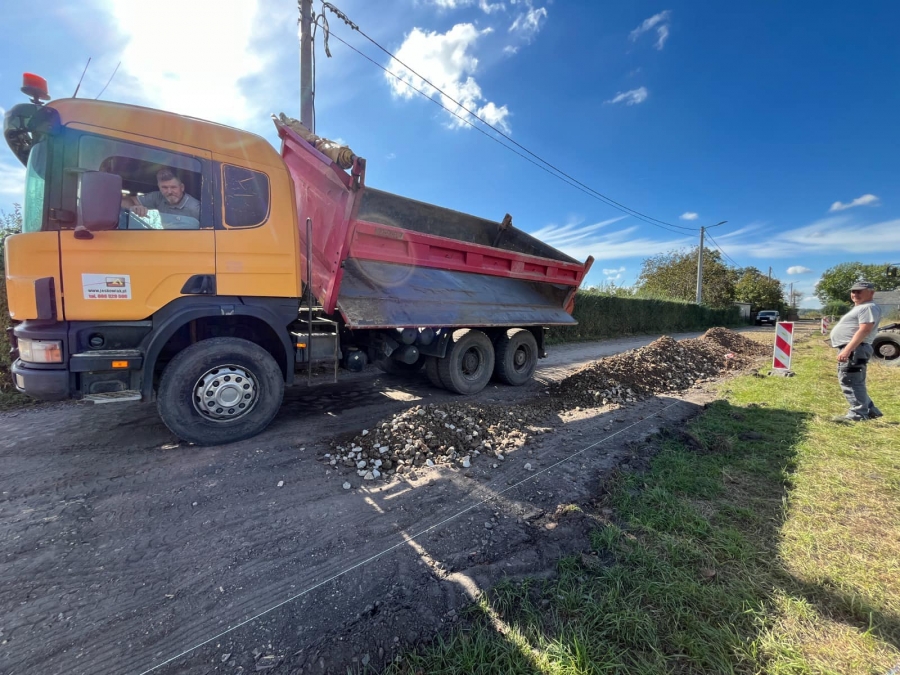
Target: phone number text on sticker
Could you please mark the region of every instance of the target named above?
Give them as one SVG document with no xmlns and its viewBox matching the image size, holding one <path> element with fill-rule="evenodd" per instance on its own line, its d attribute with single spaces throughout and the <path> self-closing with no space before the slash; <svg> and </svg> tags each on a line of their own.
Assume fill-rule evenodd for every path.
<svg viewBox="0 0 900 675">
<path fill-rule="evenodd" d="M 100 274 L 82 274 L 83 295 L 84 299 L 111 300 L 130 300 L 132 296 L 130 275 Z"/>
</svg>

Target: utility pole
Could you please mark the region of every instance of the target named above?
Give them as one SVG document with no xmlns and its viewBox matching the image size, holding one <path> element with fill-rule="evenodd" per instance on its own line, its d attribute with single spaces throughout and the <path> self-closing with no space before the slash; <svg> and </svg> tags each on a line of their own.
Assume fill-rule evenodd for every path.
<svg viewBox="0 0 900 675">
<path fill-rule="evenodd" d="M 698 253 L 697 273 L 696 296 L 696 304 L 702 304 L 702 292 L 703 270 L 703 254 L 705 238 L 705 230 L 708 228 L 701 226 L 700 231 L 700 243 Z M 729 221 L 722 221 L 710 227 L 710 229 L 727 223 Z"/>
<path fill-rule="evenodd" d="M 772 274 L 772 268 L 773 267 L 769 266 L 768 271 L 768 279 L 771 280 Z"/>
<path fill-rule="evenodd" d="M 700 241 L 698 253 L 696 292 L 696 304 L 702 304 L 702 289 L 703 267 L 703 254 L 705 235 L 705 227 L 701 226 L 700 231 Z"/>
<path fill-rule="evenodd" d="M 313 52 L 312 25 L 312 0 L 299 0 L 300 12 L 300 73 L 301 95 L 301 123 L 314 133 L 314 109 L 313 90 L 314 86 L 312 66 Z"/>
</svg>

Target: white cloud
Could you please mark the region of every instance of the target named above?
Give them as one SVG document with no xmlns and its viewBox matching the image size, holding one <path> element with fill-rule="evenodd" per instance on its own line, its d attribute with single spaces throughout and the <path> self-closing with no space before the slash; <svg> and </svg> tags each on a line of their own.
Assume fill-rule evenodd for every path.
<svg viewBox="0 0 900 675">
<path fill-rule="evenodd" d="M 612 99 L 606 102 L 614 104 L 623 102 L 629 106 L 639 104 L 645 101 L 648 97 L 649 93 L 647 89 L 643 87 L 625 92 L 620 92 Z"/>
<path fill-rule="evenodd" d="M 479 0 L 478 7 L 484 12 L 488 14 L 505 9 L 505 6 L 503 2 L 491 3 L 486 0 Z"/>
<path fill-rule="evenodd" d="M 446 33 L 428 32 L 415 28 L 409 33 L 396 54 L 398 59 L 417 72 L 447 95 L 440 94 L 407 69 L 395 64 L 392 68 L 399 80 L 385 73 L 394 95 L 403 98 L 410 98 L 416 94 L 405 82 L 433 96 L 437 94 L 445 106 L 465 118 L 472 117 L 450 99 L 454 99 L 492 125 L 509 132 L 508 109 L 491 101 L 486 101 L 481 89 L 472 75 L 477 70 L 478 60 L 471 53 L 479 38 L 491 32 L 489 28 L 482 31 L 477 30 L 472 24 L 465 23 L 456 25 Z M 452 127 L 464 127 L 464 121 L 452 116 L 448 124 Z"/>
<path fill-rule="evenodd" d="M 787 275 L 795 275 L 811 273 L 813 270 L 804 266 L 798 266 L 792 266 L 787 269 Z"/>
<path fill-rule="evenodd" d="M 679 218 L 683 220 L 692 221 L 699 219 L 699 214 L 695 212 L 684 212 Z"/>
<path fill-rule="evenodd" d="M 694 237 L 666 240 L 660 240 L 637 236 L 637 227 L 629 227 L 615 231 L 608 231 L 608 226 L 622 220 L 628 216 L 621 216 L 597 223 L 584 225 L 580 222 L 571 222 L 561 227 L 554 224 L 545 226 L 531 235 L 577 259 L 584 260 L 589 254 L 597 260 L 618 260 L 635 257 L 643 258 L 694 244 Z"/>
<path fill-rule="evenodd" d="M 669 30 L 667 25 L 663 25 L 658 28 L 658 38 L 655 44 L 655 48 L 658 50 L 662 50 L 666 41 L 667 41 L 669 34 Z"/>
<path fill-rule="evenodd" d="M 387 155 L 386 154 L 386 159 L 389 160 L 397 159 L 396 158 L 396 154 L 392 152 Z"/>
<path fill-rule="evenodd" d="M 611 276 L 607 276 L 606 279 L 607 281 L 612 282 L 620 280 L 624 277 L 623 276 L 620 272 L 616 274 Z"/>
<path fill-rule="evenodd" d="M 800 302 L 801 307 L 810 308 L 821 308 L 821 303 L 820 299 L 815 296 L 809 295 L 811 296 L 806 296 L 801 299 Z"/>
<path fill-rule="evenodd" d="M 476 4 L 476 0 L 432 0 L 432 4 L 443 10 L 453 10 L 470 6 Z M 478 7 L 485 13 L 490 14 L 496 11 L 502 10 L 506 7 L 503 2 L 492 3 L 487 0 L 477 0 Z"/>
<path fill-rule="evenodd" d="M 505 54 L 510 55 L 514 55 L 518 52 L 519 48 L 511 45 L 509 45 L 504 47 L 503 52 Z"/>
<path fill-rule="evenodd" d="M 178 4 L 176 16 L 166 11 L 147 11 L 143 5 L 132 0 L 107 0 L 116 34 L 124 40 L 119 71 L 105 97 L 111 98 L 114 93 L 121 99 L 196 117 L 241 126 L 261 113 L 256 103 L 245 96 L 240 85 L 242 79 L 260 72 L 264 61 L 251 44 L 254 29 L 263 19 L 258 12 L 258 0 L 195 0 Z"/>
<path fill-rule="evenodd" d="M 836 212 L 859 206 L 875 206 L 879 204 L 879 198 L 872 194 L 865 194 L 860 197 L 855 199 L 848 203 L 843 203 L 839 201 L 834 202 L 828 212 Z"/>
<path fill-rule="evenodd" d="M 509 32 L 517 34 L 525 40 L 531 40 L 540 30 L 548 15 L 547 9 L 543 7 L 535 9 L 529 2 L 527 11 L 519 14 L 509 28 Z"/>
<path fill-rule="evenodd" d="M 25 169 L 21 164 L 15 163 L 8 163 L 4 161 L 0 161 L 0 196 L 13 199 L 21 202 L 24 197 L 24 185 Z"/>
<path fill-rule="evenodd" d="M 822 219 L 806 226 L 776 233 L 766 237 L 755 236 L 751 239 L 740 243 L 742 252 L 761 258 L 800 256 L 808 256 L 818 254 L 839 253 L 843 254 L 880 253 L 900 250 L 900 219 L 885 221 L 873 224 L 865 225 L 845 215 Z"/>
<path fill-rule="evenodd" d="M 612 269 L 604 268 L 602 271 L 604 275 L 615 275 L 622 272 L 626 271 L 626 267 L 622 266 L 617 269 Z"/>
<path fill-rule="evenodd" d="M 654 47 L 658 50 L 662 50 L 669 35 L 669 20 L 671 16 L 670 10 L 665 10 L 643 21 L 642 24 L 635 29 L 630 34 L 630 40 L 635 41 L 643 34 L 655 28 L 657 33 L 657 40 Z"/>
</svg>

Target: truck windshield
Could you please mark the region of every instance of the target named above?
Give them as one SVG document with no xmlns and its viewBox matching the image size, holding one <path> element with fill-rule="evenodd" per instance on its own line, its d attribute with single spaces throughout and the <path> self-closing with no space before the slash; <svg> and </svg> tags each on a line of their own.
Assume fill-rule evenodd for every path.
<svg viewBox="0 0 900 675">
<path fill-rule="evenodd" d="M 25 194 L 23 213 L 23 232 L 36 232 L 42 229 L 45 193 L 45 177 L 47 146 L 47 142 L 43 141 L 36 144 L 31 148 L 26 169 Z"/>
</svg>

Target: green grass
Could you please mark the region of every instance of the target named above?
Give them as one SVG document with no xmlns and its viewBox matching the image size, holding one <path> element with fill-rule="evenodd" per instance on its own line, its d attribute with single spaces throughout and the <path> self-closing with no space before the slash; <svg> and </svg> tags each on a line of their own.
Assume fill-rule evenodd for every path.
<svg viewBox="0 0 900 675">
<path fill-rule="evenodd" d="M 684 429 L 658 438 L 659 451 L 645 474 L 620 474 L 610 482 L 602 503 L 614 509 L 614 516 L 586 542 L 583 555 L 560 560 L 554 580 L 501 583 L 470 609 L 464 625 L 394 662 L 387 673 L 544 673 L 553 674 L 660 673 L 885 674 L 900 661 L 900 425 L 890 422 L 900 420 L 900 368 L 873 366 L 869 372 L 870 392 L 888 420 L 852 426 L 833 425 L 828 419 L 846 408 L 834 376 L 833 352 L 814 342 L 795 347 L 794 378 L 741 377 L 722 384 L 721 398 Z"/>
</svg>

